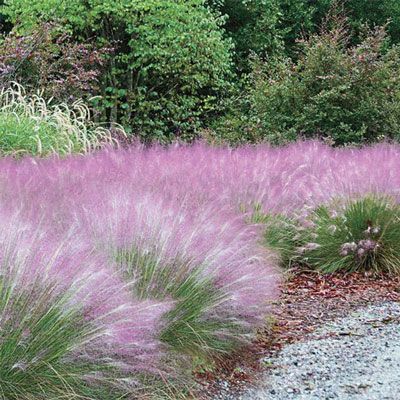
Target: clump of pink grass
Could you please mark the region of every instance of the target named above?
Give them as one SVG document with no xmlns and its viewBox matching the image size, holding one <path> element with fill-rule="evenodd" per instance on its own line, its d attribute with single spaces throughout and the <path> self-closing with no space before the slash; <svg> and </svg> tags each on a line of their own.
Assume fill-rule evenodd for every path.
<svg viewBox="0 0 400 400">
<path fill-rule="evenodd" d="M 206 307 L 198 317 L 198 322 L 221 321 L 213 335 L 222 340 L 245 339 L 269 308 L 269 302 L 277 297 L 279 277 L 275 259 L 269 251 L 261 247 L 259 226 L 249 224 L 249 214 L 257 207 L 267 214 L 281 213 L 289 215 L 326 203 L 337 197 L 357 196 L 372 193 L 386 194 L 398 198 L 400 183 L 400 146 L 384 144 L 362 149 L 333 149 L 317 142 L 301 142 L 282 148 L 271 148 L 264 145 L 234 149 L 209 147 L 203 143 L 190 146 L 153 147 L 148 150 L 138 146 L 125 150 L 102 151 L 85 157 L 75 156 L 64 159 L 25 159 L 18 161 L 4 159 L 0 161 L 0 203 L 23 224 L 27 223 L 52 243 L 67 242 L 62 253 L 76 261 L 66 262 L 52 271 L 61 288 L 74 288 L 75 298 L 87 308 L 86 315 L 109 333 L 104 343 L 126 362 L 131 355 L 139 369 L 160 368 L 165 350 L 169 351 L 168 342 L 160 345 L 163 330 L 168 323 L 167 316 L 183 300 L 163 288 L 158 277 L 168 268 L 168 280 L 181 283 L 194 276 L 201 282 L 207 281 L 219 294 L 218 300 Z M 142 279 L 143 271 L 117 258 L 120 251 L 135 252 L 134 263 L 151 262 L 152 275 L 148 280 L 148 291 L 138 293 L 137 286 Z M 43 255 L 49 252 L 46 244 L 42 249 Z M 36 236 L 27 232 L 28 241 Z M 28 256 L 26 266 L 33 265 Z"/>
<path fill-rule="evenodd" d="M 161 316 L 171 308 L 170 302 L 153 301 L 141 301 L 130 296 L 125 284 L 109 266 L 107 261 L 86 244 L 78 232 L 72 228 L 68 232 L 55 236 L 49 233 L 42 222 L 35 226 L 22 218 L 21 214 L 0 207 L 0 352 L 2 356 L 1 377 L 1 394 L 10 400 L 31 398 L 41 392 L 51 396 L 59 392 L 72 397 L 86 394 L 79 391 L 93 381 L 98 385 L 111 386 L 116 390 L 122 390 L 120 383 L 129 379 L 135 382 L 133 388 L 137 391 L 139 382 L 131 377 L 146 372 L 157 375 L 164 373 L 160 363 L 163 350 L 156 333 L 162 325 Z"/>
</svg>

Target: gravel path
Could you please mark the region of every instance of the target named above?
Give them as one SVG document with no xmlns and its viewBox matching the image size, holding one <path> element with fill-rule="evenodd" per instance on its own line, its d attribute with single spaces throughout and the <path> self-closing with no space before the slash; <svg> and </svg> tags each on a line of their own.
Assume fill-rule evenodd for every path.
<svg viewBox="0 0 400 400">
<path fill-rule="evenodd" d="M 250 390 L 244 395 L 229 393 L 229 387 L 217 397 L 226 400 L 322 400 L 329 399 L 352 400 L 400 400 L 400 303 L 385 303 L 360 309 L 345 318 L 323 326 L 300 342 L 288 345 L 275 357 L 263 360 L 266 371 L 259 388 Z"/>
</svg>

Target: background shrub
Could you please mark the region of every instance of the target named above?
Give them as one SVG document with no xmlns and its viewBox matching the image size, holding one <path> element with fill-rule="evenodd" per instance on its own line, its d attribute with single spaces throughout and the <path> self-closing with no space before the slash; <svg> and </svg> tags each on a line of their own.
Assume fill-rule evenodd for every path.
<svg viewBox="0 0 400 400">
<path fill-rule="evenodd" d="M 355 0 L 348 0 L 344 1 L 336 0 L 319 0 L 307 1 L 301 0 L 296 3 L 302 3 L 302 7 L 306 8 L 311 16 L 311 23 L 302 31 L 306 33 L 312 33 L 318 31 L 319 27 L 331 12 L 338 13 L 347 16 L 351 30 L 349 40 L 353 43 L 359 42 L 365 23 L 371 27 L 382 26 L 389 22 L 388 32 L 389 34 L 389 40 L 393 43 L 398 43 L 400 38 L 399 34 L 400 22 L 400 7 L 398 1 L 394 0 L 371 1 Z"/>
<path fill-rule="evenodd" d="M 340 13 L 348 17 L 350 29 L 349 40 L 353 43 L 359 42 L 365 23 L 373 27 L 388 24 L 389 40 L 393 43 L 397 43 L 400 38 L 400 6 L 396 0 L 371 1 L 357 0 L 348 0 L 344 2 L 336 0 L 238 0 L 208 0 L 207 4 L 212 8 L 226 17 L 224 27 L 235 44 L 235 52 L 236 66 L 240 72 L 247 71 L 249 54 L 254 53 L 261 57 L 270 56 L 278 52 L 283 55 L 297 59 L 297 42 L 305 37 L 317 32 L 320 26 L 330 13 Z"/>
<path fill-rule="evenodd" d="M 97 48 L 92 42 L 80 43 L 75 42 L 72 36 L 66 32 L 61 27 L 47 23 L 40 23 L 33 32 L 22 35 L 18 33 L 18 26 L 11 32 L 0 39 L 0 86 L 5 87 L 9 86 L 11 81 L 17 81 L 24 86 L 25 90 L 30 94 L 36 94 L 39 90 L 46 99 L 53 99 L 57 102 L 66 102 L 71 103 L 81 98 L 88 100 L 95 94 L 99 92 L 99 77 L 103 70 L 106 55 L 111 54 L 111 49 L 105 48 Z"/>
<path fill-rule="evenodd" d="M 398 1 L 394 0 L 372 1 L 367 2 L 360 0 L 350 0 L 344 3 L 344 8 L 349 18 L 349 21 L 356 37 L 363 31 L 363 24 L 367 23 L 372 26 L 378 26 L 385 25 L 388 21 L 389 23 L 388 27 L 389 39 L 392 43 L 399 43 L 400 39 L 400 5 Z"/>
<path fill-rule="evenodd" d="M 359 45 L 347 47 L 348 32 L 342 19 L 334 30 L 324 30 L 303 43 L 304 51 L 297 62 L 287 59 L 277 59 L 266 62 L 255 60 L 249 89 L 250 115 L 250 128 L 259 134 L 253 135 L 276 143 L 280 143 L 303 137 L 323 137 L 338 145 L 373 142 L 385 138 L 398 138 L 400 131 L 400 112 L 398 99 L 400 92 L 399 67 L 400 55 L 398 47 L 394 47 L 387 51 L 383 51 L 386 35 L 384 28 L 378 28 L 369 32 L 367 36 Z"/>
<path fill-rule="evenodd" d="M 237 1 L 233 0 L 212 0 L 208 2 L 210 7 L 225 17 L 224 22 L 224 27 L 227 34 L 233 41 L 235 45 L 234 51 L 236 68 L 239 73 L 248 72 L 249 68 L 248 58 L 251 53 L 255 53 L 261 55 L 267 54 L 271 55 L 284 50 L 283 31 L 279 26 L 281 15 L 279 4 L 276 0 L 241 0 Z"/>
</svg>

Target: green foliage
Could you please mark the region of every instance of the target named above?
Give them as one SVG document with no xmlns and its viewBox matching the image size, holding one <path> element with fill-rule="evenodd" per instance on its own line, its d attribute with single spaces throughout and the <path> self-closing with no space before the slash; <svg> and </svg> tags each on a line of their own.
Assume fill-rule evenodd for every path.
<svg viewBox="0 0 400 400">
<path fill-rule="evenodd" d="M 280 0 L 278 3 L 280 7 L 281 18 L 278 26 L 279 30 L 283 32 L 283 35 L 285 47 L 285 54 L 296 57 L 297 55 L 297 41 L 300 40 L 304 36 L 315 32 L 318 28 L 318 23 L 315 22 L 319 5 L 320 5 L 321 0 L 308 1 L 302 0 Z"/>
<path fill-rule="evenodd" d="M 397 138 L 400 133 L 400 111 L 398 99 L 400 95 L 400 50 L 396 47 L 384 52 L 386 34 L 384 28 L 378 28 L 370 32 L 358 46 L 347 46 L 348 31 L 343 20 L 338 20 L 335 28 L 331 30 L 324 30 L 303 43 L 303 52 L 298 61 L 282 58 L 266 62 L 255 60 L 249 91 L 249 101 L 251 106 L 249 127 L 256 132 L 253 136 L 265 139 L 277 144 L 303 137 L 323 137 L 338 145 L 372 142 L 386 138 Z"/>
<path fill-rule="evenodd" d="M 303 37 L 315 33 L 331 11 L 342 13 L 348 16 L 351 29 L 351 42 L 357 42 L 365 24 L 372 26 L 381 26 L 390 21 L 388 28 L 390 39 L 393 43 L 398 43 L 400 39 L 400 3 L 396 0 L 369 1 L 361 0 L 315 0 L 311 1 L 303 0 L 208 0 L 207 4 L 214 10 L 226 16 L 225 29 L 235 42 L 237 67 L 247 66 L 247 57 L 252 51 L 261 56 L 270 55 L 277 51 L 282 55 L 289 56 L 296 58 L 297 50 L 296 42 Z"/>
<path fill-rule="evenodd" d="M 76 40 L 87 41 L 95 37 L 99 46 L 109 45 L 114 48 L 114 54 L 110 57 L 107 71 L 103 76 L 101 92 L 102 98 L 93 104 L 103 113 L 102 119 L 119 122 L 146 140 L 155 139 L 166 140 L 181 136 L 187 139 L 194 138 L 197 128 L 217 111 L 220 98 L 228 90 L 231 67 L 231 43 L 223 37 L 220 27 L 222 21 L 205 7 L 202 0 L 188 0 L 111 1 L 91 1 L 73 0 L 66 2 L 46 0 L 9 0 L 3 11 L 14 21 L 23 21 L 21 28 L 28 32 L 33 29 L 37 21 L 56 21 L 65 25 L 73 34 Z"/>
<path fill-rule="evenodd" d="M 226 142 L 236 144 L 266 140 L 278 144 L 304 137 L 323 136 L 331 143 L 341 144 L 370 142 L 398 135 L 398 82 L 394 77 L 398 76 L 398 52 L 396 48 L 384 55 L 390 44 L 398 41 L 396 30 L 400 27 L 399 5 L 398 1 L 367 2 L 350 0 L 345 3 L 329 0 L 320 0 L 308 2 L 302 0 L 282 1 L 277 2 L 257 0 L 239 3 L 221 0 L 211 2 L 213 7 L 228 15 L 226 28 L 236 44 L 236 65 L 246 65 L 242 70 L 248 69 L 249 60 L 253 67 L 249 78 L 244 76 L 237 86 L 242 95 L 233 95 L 226 104 L 226 112 L 211 125 L 205 136 L 211 142 Z M 263 32 L 261 26 L 263 13 L 268 15 L 270 33 L 281 45 L 263 48 L 256 35 L 252 38 L 250 32 Z M 382 37 L 382 31 L 369 32 L 365 25 L 384 25 L 390 17 L 387 36 Z M 318 37 L 314 34 L 322 24 L 323 32 Z M 343 14 L 348 16 L 346 30 L 343 25 Z M 249 9 L 257 9 L 259 13 L 249 14 Z M 236 11 L 244 8 L 248 13 Z M 235 11 L 242 17 L 236 19 Z M 280 6 L 274 8 L 271 3 Z"/>
<path fill-rule="evenodd" d="M 92 373 L 95 367 L 78 355 L 83 343 L 87 342 L 95 333 L 84 321 L 79 312 L 74 310 L 66 311 L 66 300 L 61 297 L 54 299 L 51 288 L 30 287 L 22 291 L 3 278 L 0 282 L 0 311 L 1 315 L 0 328 L 0 397 L 7 400 L 53 399 L 59 399 L 63 398 L 76 399 L 93 394 L 83 378 L 87 374 Z"/>
<path fill-rule="evenodd" d="M 201 137 L 209 143 L 214 144 L 221 144 L 228 143 L 236 146 L 242 144 L 258 142 L 257 136 L 260 133 L 249 124 L 249 112 L 250 106 L 249 97 L 246 93 L 246 78 L 242 77 L 231 96 L 224 102 L 224 113 L 209 124 L 209 128 L 201 130 Z"/>
<path fill-rule="evenodd" d="M 86 106 L 80 101 L 76 102 L 70 107 L 64 104 L 52 106 L 39 96 L 27 96 L 21 86 L 15 85 L 0 92 L 0 154 L 12 156 L 29 155 L 46 156 L 52 154 L 66 155 L 72 153 L 85 153 L 103 146 L 112 144 L 114 140 L 110 131 L 93 125 L 89 118 L 89 112 Z"/>
<path fill-rule="evenodd" d="M 400 273 L 400 208 L 395 202 L 387 198 L 367 197 L 362 199 L 345 204 L 344 209 L 333 210 L 325 206 L 319 207 L 313 214 L 311 218 L 315 226 L 312 230 L 315 234 L 315 245 L 305 251 L 303 257 L 309 265 L 323 272 L 348 271 L 366 271 Z"/>
<path fill-rule="evenodd" d="M 316 31 L 329 14 L 335 13 L 345 15 L 348 19 L 351 30 L 351 34 L 350 41 L 354 43 L 359 42 L 360 36 L 364 30 L 364 25 L 368 25 L 371 27 L 382 26 L 389 22 L 388 30 L 389 38 L 392 43 L 399 43 L 400 37 L 400 3 L 396 0 L 367 1 L 363 0 L 348 0 L 344 1 L 338 0 L 314 0 L 312 6 L 313 10 L 312 21 L 312 29 L 306 30 L 309 32 Z"/>
<path fill-rule="evenodd" d="M 315 9 L 309 2 L 302 0 L 208 0 L 209 6 L 226 17 L 224 28 L 235 43 L 235 64 L 239 72 L 249 72 L 249 57 L 252 53 L 262 57 L 269 57 L 279 54 L 294 54 L 296 41 L 304 32 L 315 31 L 315 24 L 313 20 Z"/>
<path fill-rule="evenodd" d="M 266 224 L 265 243 L 280 254 L 283 267 L 287 267 L 294 262 L 301 265 L 305 265 L 325 273 L 363 271 L 372 271 L 376 273 L 387 272 L 393 274 L 400 274 L 400 207 L 391 198 L 372 196 L 368 196 L 354 201 L 337 201 L 329 205 L 320 206 L 305 216 L 289 218 L 279 216 L 271 217 L 265 217 Z"/>
<path fill-rule="evenodd" d="M 247 71 L 249 67 L 248 62 L 248 58 L 251 53 L 266 55 L 271 55 L 283 50 L 283 40 L 282 33 L 278 28 L 281 15 L 277 0 L 218 0 L 208 2 L 209 6 L 225 17 L 225 22 L 224 27 L 235 44 L 235 61 L 236 67 L 239 72 Z"/>
<path fill-rule="evenodd" d="M 235 345 L 234 333 L 238 328 L 227 314 L 224 321 L 221 316 L 213 318 L 211 311 L 226 300 L 224 293 L 218 289 L 212 279 L 206 276 L 201 267 L 195 268 L 183 260 L 179 259 L 172 260 L 167 264 L 152 253 L 144 254 L 135 249 L 123 250 L 119 249 L 116 254 L 116 258 L 124 275 L 128 280 L 133 281 L 132 290 L 135 296 L 142 299 L 171 299 L 175 301 L 173 308 L 165 314 L 166 324 L 160 335 L 160 340 L 169 345 L 174 351 L 191 356 L 193 360 L 206 360 L 213 356 L 227 352 Z"/>
<path fill-rule="evenodd" d="M 344 4 L 344 8 L 349 18 L 350 25 L 353 29 L 356 36 L 363 30 L 363 24 L 366 23 L 373 26 L 380 26 L 385 24 L 390 21 L 388 29 L 390 40 L 394 43 L 399 43 L 400 39 L 400 3 L 396 0 L 367 1 L 359 0 L 349 0 Z"/>
</svg>

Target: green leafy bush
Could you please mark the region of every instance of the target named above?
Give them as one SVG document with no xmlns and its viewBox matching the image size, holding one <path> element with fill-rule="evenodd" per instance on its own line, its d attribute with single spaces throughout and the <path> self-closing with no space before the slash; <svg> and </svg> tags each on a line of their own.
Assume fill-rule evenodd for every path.
<svg viewBox="0 0 400 400">
<path fill-rule="evenodd" d="M 359 42 L 359 37 L 363 30 L 364 25 L 377 26 L 383 25 L 390 21 L 388 28 L 390 41 L 398 44 L 400 37 L 400 3 L 396 0 L 369 1 L 361 0 L 346 0 L 345 2 L 337 0 L 315 0 L 311 1 L 299 0 L 208 0 L 207 4 L 213 9 L 226 16 L 225 29 L 235 43 L 236 63 L 240 71 L 248 69 L 248 56 L 253 52 L 260 56 L 266 55 L 270 56 L 276 52 L 280 54 L 297 58 L 297 41 L 305 36 L 315 33 L 328 15 L 333 12 L 343 13 L 348 16 L 351 32 L 349 32 L 350 40 L 354 43 Z"/>
<path fill-rule="evenodd" d="M 307 25 L 303 24 L 304 29 L 299 30 L 308 33 L 315 32 L 329 14 L 333 12 L 344 14 L 348 17 L 349 25 L 351 28 L 351 37 L 348 38 L 354 43 L 359 41 L 359 36 L 364 29 L 364 25 L 366 24 L 372 27 L 385 25 L 388 21 L 390 22 L 388 28 L 389 38 L 392 43 L 398 43 L 400 39 L 400 3 L 396 0 L 367 1 L 363 0 L 317 0 L 309 1 L 299 0 L 292 3 L 301 3 L 300 10 L 305 6 L 310 14 L 310 23 Z"/>
<path fill-rule="evenodd" d="M 96 41 L 99 46 L 109 45 L 115 50 L 109 58 L 108 67 L 102 78 L 100 94 L 102 98 L 93 104 L 102 114 L 103 120 L 119 122 L 145 140 L 156 139 L 166 140 L 178 137 L 193 138 L 200 125 L 217 112 L 220 99 L 228 89 L 231 75 L 231 42 L 224 38 L 220 28 L 222 20 L 204 6 L 204 0 L 188 0 L 110 1 L 91 1 L 73 0 L 61 3 L 57 0 L 8 0 L 2 10 L 14 21 L 24 21 L 20 30 L 30 33 L 40 21 L 55 21 L 66 26 L 77 42 Z"/>
<path fill-rule="evenodd" d="M 235 45 L 235 61 L 236 69 L 240 72 L 245 72 L 249 70 L 249 65 L 248 58 L 251 53 L 262 55 L 266 54 L 271 55 L 284 50 L 283 36 L 284 32 L 278 27 L 282 15 L 280 11 L 279 3 L 275 0 L 215 0 L 208 2 L 209 6 L 225 17 L 224 28 L 229 36 L 233 41 Z"/>
<path fill-rule="evenodd" d="M 22 87 L 15 84 L 13 86 L 0 92 L 0 154 L 17 156 L 24 155 L 32 155 L 45 156 L 51 154 L 65 155 L 72 153 L 85 153 L 98 148 L 116 143 L 111 131 L 94 125 L 89 118 L 89 109 L 80 101 L 75 102 L 69 107 L 65 104 L 53 106 L 37 95 L 31 96 L 26 95 Z"/>
<path fill-rule="evenodd" d="M 388 28 L 389 38 L 394 43 L 398 43 L 400 40 L 400 3 L 396 0 L 367 1 L 361 0 L 347 0 L 343 6 L 347 15 L 348 15 L 350 24 L 356 36 L 363 30 L 363 25 L 366 23 L 372 26 L 376 26 L 383 25 L 390 21 Z M 325 0 L 321 5 L 322 10 L 324 5 Z M 328 1 L 332 6 L 333 0 Z"/>
<path fill-rule="evenodd" d="M 283 58 L 263 62 L 259 60 L 255 60 L 249 89 L 250 115 L 249 129 L 256 132 L 252 135 L 277 144 L 303 137 L 323 137 L 338 145 L 373 142 L 386 138 L 395 138 L 400 136 L 400 107 L 398 99 L 400 95 L 400 48 L 394 47 L 384 53 L 383 49 L 386 38 L 386 33 L 383 27 L 371 31 L 359 45 L 347 47 L 348 31 L 343 20 L 339 20 L 335 30 L 324 30 L 303 43 L 303 52 L 297 62 Z"/>
<path fill-rule="evenodd" d="M 201 130 L 200 135 L 203 139 L 209 143 L 218 145 L 227 143 L 234 146 L 249 143 L 254 143 L 260 140 L 258 131 L 251 126 L 249 122 L 249 113 L 250 105 L 248 96 L 245 92 L 246 88 L 246 79 L 244 76 L 236 85 L 236 87 L 232 94 L 224 103 L 224 110 L 223 114 L 213 120 L 207 128 Z"/>
</svg>

